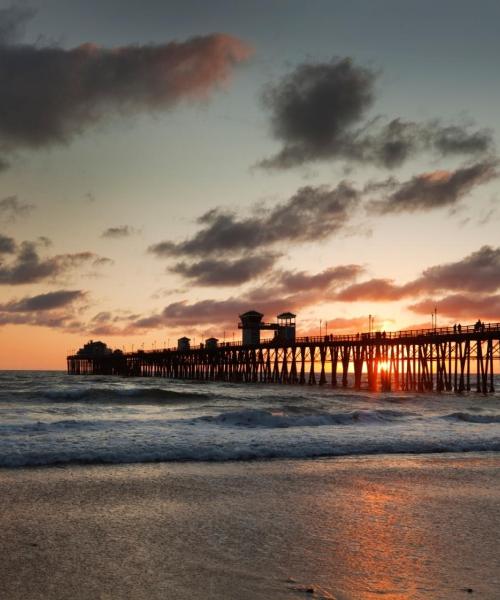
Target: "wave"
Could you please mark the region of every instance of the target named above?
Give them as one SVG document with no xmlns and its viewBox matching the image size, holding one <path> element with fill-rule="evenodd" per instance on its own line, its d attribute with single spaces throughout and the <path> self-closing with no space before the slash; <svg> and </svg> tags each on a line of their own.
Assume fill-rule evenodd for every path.
<svg viewBox="0 0 500 600">
<path fill-rule="evenodd" d="M 450 414 L 443 417 L 442 418 L 450 420 L 460 421 L 479 424 L 493 424 L 500 423 L 500 414 L 474 414 L 463 412 L 456 412 Z"/>
<path fill-rule="evenodd" d="M 324 411 L 317 411 L 304 414 L 292 414 L 281 411 L 271 411 L 252 409 L 225 412 L 215 416 L 207 416 L 199 417 L 198 421 L 224 426 L 235 427 L 258 428 L 312 427 L 334 425 L 366 424 L 390 422 L 417 414 L 392 410 L 359 410 L 351 412 L 331 413 Z"/>
<path fill-rule="evenodd" d="M 59 389 L 42 391 L 36 398 L 38 400 L 43 400 L 55 402 L 72 402 L 77 401 L 88 402 L 92 402 L 153 403 L 178 403 L 188 401 L 201 401 L 210 399 L 215 396 L 210 393 L 194 391 L 183 391 L 171 390 L 160 388 L 129 388 L 122 389 L 103 387 L 104 388 L 88 387 L 83 388 Z"/>
<path fill-rule="evenodd" d="M 457 453 L 468 452 L 500 452 L 500 438 L 482 441 L 470 440 L 424 441 L 420 440 L 380 441 L 335 445 L 331 443 L 297 444 L 282 446 L 258 445 L 210 446 L 201 446 L 158 448 L 143 447 L 134 449 L 94 450 L 80 450 L 76 449 L 43 453 L 37 452 L 22 454 L 0 455 L 0 468 L 12 468 L 66 465 L 85 465 L 126 464 L 172 462 L 224 462 L 281 459 L 286 460 L 371 455 Z"/>
</svg>

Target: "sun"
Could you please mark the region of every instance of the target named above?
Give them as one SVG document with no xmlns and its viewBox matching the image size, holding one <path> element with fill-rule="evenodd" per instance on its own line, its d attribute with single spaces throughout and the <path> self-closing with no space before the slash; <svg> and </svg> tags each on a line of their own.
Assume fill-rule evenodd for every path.
<svg viewBox="0 0 500 600">
<path fill-rule="evenodd" d="M 387 361 L 379 361 L 378 364 L 379 370 L 389 371 L 389 362 Z"/>
</svg>

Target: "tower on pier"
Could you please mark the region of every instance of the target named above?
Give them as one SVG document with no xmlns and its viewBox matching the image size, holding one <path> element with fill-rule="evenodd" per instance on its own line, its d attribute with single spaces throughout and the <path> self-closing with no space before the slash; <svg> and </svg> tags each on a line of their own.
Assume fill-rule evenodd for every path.
<svg viewBox="0 0 500 600">
<path fill-rule="evenodd" d="M 276 331 L 276 338 L 281 341 L 295 343 L 296 322 L 295 324 L 296 315 L 290 312 L 285 312 L 277 315 L 278 324 L 278 328 Z"/>
<path fill-rule="evenodd" d="M 260 342 L 260 331 L 262 327 L 262 322 L 263 314 L 253 310 L 251 310 L 239 315 L 241 322 L 239 326 L 242 330 L 242 341 L 243 345 L 258 345 Z"/>
<path fill-rule="evenodd" d="M 178 339 L 178 344 L 177 346 L 179 351 L 185 351 L 190 349 L 190 338 L 186 337 L 182 337 Z"/>
</svg>

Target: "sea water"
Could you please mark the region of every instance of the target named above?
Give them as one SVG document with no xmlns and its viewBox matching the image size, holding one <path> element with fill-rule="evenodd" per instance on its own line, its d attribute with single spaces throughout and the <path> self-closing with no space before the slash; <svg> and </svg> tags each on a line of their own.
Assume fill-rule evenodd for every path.
<svg viewBox="0 0 500 600">
<path fill-rule="evenodd" d="M 11 467 L 73 463 L 129 463 L 163 461 L 211 461 L 407 453 L 500 451 L 500 392 L 483 396 L 475 393 L 372 393 L 328 386 L 302 386 L 174 381 L 158 378 L 116 378 L 101 376 L 71 376 L 61 372 L 2 371 L 0 375 L 0 466 Z M 500 391 L 500 379 L 496 378 L 496 389 Z"/>
</svg>

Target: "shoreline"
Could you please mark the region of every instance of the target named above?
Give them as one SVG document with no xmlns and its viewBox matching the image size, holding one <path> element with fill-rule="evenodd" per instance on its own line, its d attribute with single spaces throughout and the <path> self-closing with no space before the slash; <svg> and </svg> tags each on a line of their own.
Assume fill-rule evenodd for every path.
<svg viewBox="0 0 500 600">
<path fill-rule="evenodd" d="M 482 452 L 423 455 L 373 455 L 285 460 L 88 465 L 8 469 L 0 469 L 1 522 L 5 560 L 0 564 L 0 595 L 11 600 L 89 598 L 147 598 L 264 600 L 308 597 L 343 600 L 373 600 L 383 594 L 387 600 L 467 598 L 471 588 L 478 599 L 495 600 L 500 582 L 500 552 L 500 453 Z M 316 591 L 307 594 L 308 585 Z"/>
<path fill-rule="evenodd" d="M 4 472 L 26 470 L 34 470 L 97 467 L 124 467 L 166 465 L 219 465 L 230 465 L 283 462 L 336 461 L 341 460 L 358 459 L 403 458 L 412 458 L 453 457 L 500 457 L 500 450 L 470 450 L 466 449 L 461 451 L 449 450 L 422 452 L 402 452 L 398 450 L 394 452 L 335 454 L 321 454 L 313 456 L 297 457 L 255 457 L 236 459 L 182 459 L 162 460 L 164 459 L 130 462 L 64 461 L 47 464 L 32 464 L 13 467 L 0 465 L 0 474 Z"/>
</svg>

